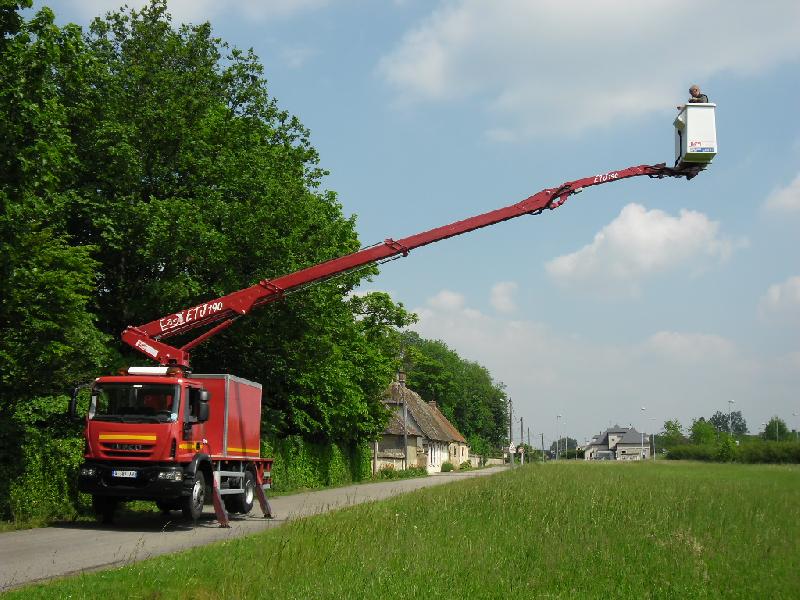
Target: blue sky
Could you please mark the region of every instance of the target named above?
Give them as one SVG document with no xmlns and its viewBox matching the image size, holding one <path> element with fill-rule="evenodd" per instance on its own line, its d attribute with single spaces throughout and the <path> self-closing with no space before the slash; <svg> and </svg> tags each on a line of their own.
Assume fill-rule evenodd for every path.
<svg viewBox="0 0 800 600">
<path fill-rule="evenodd" d="M 368 0 L 181 0 L 168 3 L 176 21 L 211 21 L 216 34 L 239 48 L 254 48 L 265 66 L 272 94 L 310 129 L 323 166 L 331 171 L 324 186 L 337 192 L 346 214 L 356 214 L 362 243 L 399 238 L 512 203 L 562 182 L 635 165 L 672 161 L 675 105 L 686 100 L 689 84 L 698 83 L 717 106 L 718 155 L 710 169 L 692 181 L 639 179 L 591 188 L 552 213 L 522 218 L 414 251 L 409 257 L 389 264 L 364 290 L 383 290 L 420 315 L 419 333 L 445 342 L 465 357 L 483 363 L 506 386 L 532 437 L 554 439 L 558 414 L 562 430 L 581 441 L 611 424 L 630 424 L 650 432 L 672 417 L 689 426 L 692 418 L 727 410 L 732 399 L 754 433 L 774 414 L 798 428 L 800 408 L 800 79 L 800 3 L 790 0 L 763 3 L 617 0 L 613 2 Z M 59 20 L 83 24 L 120 3 L 103 0 L 49 2 Z"/>
</svg>

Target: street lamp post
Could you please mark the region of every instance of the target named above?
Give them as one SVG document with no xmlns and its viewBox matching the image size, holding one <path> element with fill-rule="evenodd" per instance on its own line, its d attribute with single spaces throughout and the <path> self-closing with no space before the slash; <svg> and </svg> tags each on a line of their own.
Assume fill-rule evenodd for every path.
<svg viewBox="0 0 800 600">
<path fill-rule="evenodd" d="M 644 449 L 644 431 L 642 431 L 641 434 L 641 458 L 643 461 L 645 456 Z M 646 409 L 647 408 L 643 406 L 641 407 L 642 415 L 644 417 Z M 643 417 L 642 422 L 643 423 L 644 422 L 644 418 Z M 644 430 L 644 425 L 643 428 Z"/>
<path fill-rule="evenodd" d="M 561 414 L 558 414 L 557 417 L 556 441 L 556 452 L 555 459 L 558 460 L 559 456 L 560 435 L 560 431 L 559 422 L 562 416 Z"/>
<path fill-rule="evenodd" d="M 762 427 L 764 427 L 764 439 L 766 442 L 767 438 L 767 424 L 768 423 L 764 422 L 762 423 Z"/>
<path fill-rule="evenodd" d="M 651 416 L 650 420 L 654 422 L 652 425 L 652 459 L 655 460 L 656 458 L 656 432 L 655 434 L 656 428 L 656 423 L 655 425 L 656 418 Z"/>
<path fill-rule="evenodd" d="M 798 429 L 800 429 L 800 427 L 796 427 L 795 431 L 796 435 L 796 440 L 800 440 L 800 437 L 798 437 L 799 432 Z M 798 417 L 799 412 L 794 412 L 791 414 L 795 417 Z"/>
<path fill-rule="evenodd" d="M 732 427 L 732 412 L 731 405 L 736 403 L 732 400 L 728 400 L 729 410 L 729 433 L 732 437 L 733 434 Z"/>
</svg>

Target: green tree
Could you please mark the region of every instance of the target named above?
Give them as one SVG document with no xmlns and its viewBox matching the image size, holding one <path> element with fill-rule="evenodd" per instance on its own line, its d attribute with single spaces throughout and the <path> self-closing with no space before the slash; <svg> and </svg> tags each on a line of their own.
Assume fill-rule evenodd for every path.
<svg viewBox="0 0 800 600">
<path fill-rule="evenodd" d="M 682 444 L 686 444 L 689 441 L 683 432 L 683 427 L 677 419 L 665 421 L 663 426 L 664 430 L 657 436 L 656 442 L 659 448 L 662 448 L 668 450 Z"/>
<path fill-rule="evenodd" d="M 789 439 L 789 432 L 785 421 L 774 415 L 767 424 L 762 434 L 765 440 L 770 441 L 785 441 Z"/>
<path fill-rule="evenodd" d="M 735 435 L 744 435 L 748 432 L 746 422 L 742 415 L 741 411 L 734 411 L 729 414 L 717 410 L 708 421 L 714 425 L 717 430 L 723 432 L 731 433 Z"/>
<path fill-rule="evenodd" d="M 737 451 L 736 441 L 734 440 L 733 436 L 727 433 L 721 433 L 716 443 L 716 453 L 715 457 L 717 461 L 724 462 L 730 462 L 735 459 Z"/>
<path fill-rule="evenodd" d="M 717 431 L 713 424 L 712 424 L 701 417 L 698 419 L 694 420 L 690 429 L 690 439 L 692 443 L 701 445 L 706 444 L 712 444 L 716 441 Z"/>
<path fill-rule="evenodd" d="M 24 22 L 15 10 L 30 6 L 29 2 L 5 3 L 0 14 L 4 52 L 0 53 L 0 227 L 0 281 L 3 291 L 0 303 L 0 410 L 12 410 L 15 402 L 62 392 L 68 386 L 86 379 L 109 360 L 106 335 L 99 330 L 92 312 L 97 262 L 91 257 L 95 249 L 67 232 L 68 208 L 75 195 L 68 189 L 76 156 L 67 121 L 68 110 L 62 92 L 64 70 L 79 70 L 86 61 L 86 50 L 77 27 L 58 28 L 53 22 L 53 13 L 44 8 L 30 22 Z"/>
</svg>

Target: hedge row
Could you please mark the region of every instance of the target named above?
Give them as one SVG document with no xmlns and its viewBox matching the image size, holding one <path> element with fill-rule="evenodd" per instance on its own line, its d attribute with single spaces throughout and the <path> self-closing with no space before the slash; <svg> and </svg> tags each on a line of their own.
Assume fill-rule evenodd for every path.
<svg viewBox="0 0 800 600">
<path fill-rule="evenodd" d="M 680 445 L 669 450 L 666 458 L 674 460 L 691 460 L 721 462 L 735 462 L 751 464 L 760 463 L 800 463 L 800 444 L 796 441 L 777 442 L 767 441 L 746 441 L 737 446 L 733 440 L 727 439 L 711 445 Z"/>
</svg>

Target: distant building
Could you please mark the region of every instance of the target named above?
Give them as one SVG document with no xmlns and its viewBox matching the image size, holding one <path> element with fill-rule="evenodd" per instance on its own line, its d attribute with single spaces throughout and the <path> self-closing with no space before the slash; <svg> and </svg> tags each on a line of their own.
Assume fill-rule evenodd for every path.
<svg viewBox="0 0 800 600">
<path fill-rule="evenodd" d="M 586 460 L 613 458 L 617 460 L 642 460 L 650 457 L 650 437 L 637 431 L 632 427 L 621 427 L 617 425 L 594 436 L 591 441 L 586 447 L 584 456 Z"/>
</svg>

